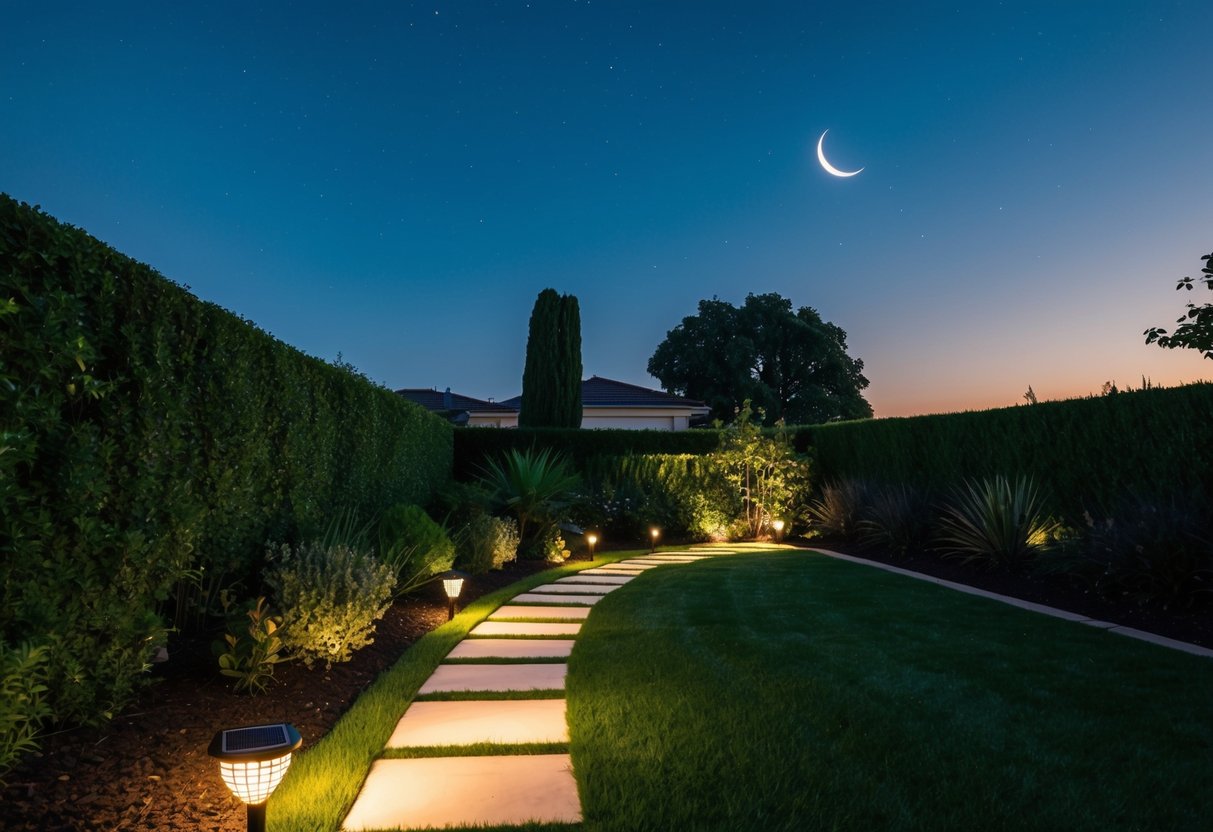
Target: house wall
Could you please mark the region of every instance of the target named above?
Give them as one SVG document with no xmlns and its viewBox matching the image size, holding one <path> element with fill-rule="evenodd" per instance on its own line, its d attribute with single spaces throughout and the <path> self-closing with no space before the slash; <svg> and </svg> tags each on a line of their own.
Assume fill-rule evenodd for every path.
<svg viewBox="0 0 1213 832">
<path fill-rule="evenodd" d="M 668 408 L 623 408 L 619 407 L 605 408 L 587 407 L 583 409 L 582 429 L 622 429 L 674 431 L 687 429 L 689 425 L 690 411 L 686 409 Z"/>
<path fill-rule="evenodd" d="M 518 427 L 518 416 L 516 413 L 510 414 L 480 414 L 470 413 L 467 425 L 471 427 L 489 427 L 514 428 Z"/>
</svg>

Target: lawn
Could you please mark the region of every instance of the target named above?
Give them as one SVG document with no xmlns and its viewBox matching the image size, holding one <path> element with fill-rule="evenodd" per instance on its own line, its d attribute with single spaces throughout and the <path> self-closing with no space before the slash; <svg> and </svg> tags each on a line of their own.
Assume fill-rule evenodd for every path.
<svg viewBox="0 0 1213 832">
<path fill-rule="evenodd" d="M 573 757 L 588 830 L 843 830 L 900 829 L 1179 830 L 1208 828 L 1208 785 L 1213 782 L 1213 662 L 816 554 L 780 552 L 723 557 L 683 568 L 653 571 L 596 605 L 572 654 L 567 682 Z"/>
</svg>

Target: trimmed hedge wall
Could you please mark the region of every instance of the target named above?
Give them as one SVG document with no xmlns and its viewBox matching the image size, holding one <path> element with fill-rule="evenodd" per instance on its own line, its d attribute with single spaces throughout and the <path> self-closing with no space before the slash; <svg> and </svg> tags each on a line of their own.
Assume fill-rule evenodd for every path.
<svg viewBox="0 0 1213 832">
<path fill-rule="evenodd" d="M 155 612 L 173 587 L 197 569 L 238 577 L 256 574 L 267 541 L 294 541 L 317 532 L 338 507 L 351 506 L 366 514 L 398 502 L 424 503 L 451 476 L 452 430 L 446 422 L 349 372 L 306 356 L 215 305 L 201 301 L 149 268 L 29 206 L 0 194 L 0 534 L 0 640 L 10 645 L 28 640 L 51 645 L 51 703 L 59 720 L 90 722 L 108 717 L 129 700 L 165 626 Z"/>
<path fill-rule="evenodd" d="M 721 435 L 719 430 L 701 429 L 682 431 L 659 431 L 655 430 L 534 428 L 502 429 L 478 427 L 464 427 L 455 430 L 454 457 L 455 477 L 464 480 L 476 479 L 487 458 L 498 458 L 511 449 L 550 448 L 566 455 L 578 470 L 584 470 L 587 461 L 595 457 L 661 454 L 705 454 L 713 452 L 719 447 Z"/>
<path fill-rule="evenodd" d="M 1176 388 L 1148 390 L 976 412 L 838 423 L 799 429 L 816 449 L 819 482 L 852 478 L 889 483 L 905 483 L 936 491 L 953 487 L 964 479 L 999 474 L 1029 474 L 1050 492 L 1055 509 L 1075 519 L 1085 510 L 1110 509 L 1130 495 L 1154 501 L 1177 496 L 1213 498 L 1213 442 L 1210 438 L 1210 418 L 1213 414 L 1213 383 L 1199 383 Z"/>
</svg>

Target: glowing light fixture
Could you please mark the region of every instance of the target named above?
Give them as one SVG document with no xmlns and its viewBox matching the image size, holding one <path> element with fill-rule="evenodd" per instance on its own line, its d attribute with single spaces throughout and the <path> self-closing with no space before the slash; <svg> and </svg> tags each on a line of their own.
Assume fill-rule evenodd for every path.
<svg viewBox="0 0 1213 832">
<path fill-rule="evenodd" d="M 290 765 L 292 754 L 302 743 L 301 734 L 288 722 L 221 730 L 215 735 L 208 748 L 208 753 L 219 760 L 221 777 L 234 795 L 247 805 L 247 822 L 249 832 L 265 832 L 265 804 L 285 775 Z"/>
<path fill-rule="evenodd" d="M 449 570 L 437 576 L 442 582 L 448 602 L 448 620 L 452 620 L 456 610 L 456 602 L 462 590 L 467 574 L 456 570 Z"/>
<path fill-rule="evenodd" d="M 778 519 L 772 522 L 772 528 L 774 532 L 775 538 L 777 541 L 781 539 L 785 526 L 785 521 Z"/>
<path fill-rule="evenodd" d="M 591 533 L 586 536 L 591 562 L 594 560 L 594 548 L 598 541 L 598 535 Z"/>
<path fill-rule="evenodd" d="M 651 541 L 651 552 L 655 552 L 658 538 L 660 537 L 661 532 L 657 527 L 653 527 L 650 529 Z"/>
</svg>

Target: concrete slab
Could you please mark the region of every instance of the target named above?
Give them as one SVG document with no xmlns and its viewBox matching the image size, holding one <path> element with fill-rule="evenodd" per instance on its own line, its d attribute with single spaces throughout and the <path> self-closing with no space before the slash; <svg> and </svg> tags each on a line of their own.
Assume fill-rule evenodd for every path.
<svg viewBox="0 0 1213 832">
<path fill-rule="evenodd" d="M 552 583 L 530 589 L 528 594 L 595 594 L 604 595 L 616 589 L 618 586 L 599 584 L 583 584 L 573 585 L 558 583 Z"/>
<path fill-rule="evenodd" d="M 564 699 L 542 699 L 536 700 L 456 701 L 426 701 L 413 703 L 402 717 L 387 744 L 387 748 L 407 748 L 484 743 L 510 744 L 529 743 L 557 743 L 569 741 L 566 719 L 566 704 Z"/>
<path fill-rule="evenodd" d="M 580 623 L 545 622 L 547 623 L 531 622 L 486 621 L 479 624 L 471 630 L 469 634 L 474 637 L 547 636 L 574 636 L 578 634 L 581 627 Z M 473 642 L 480 638 L 472 638 Z"/>
<path fill-rule="evenodd" d="M 691 555 L 673 554 L 671 555 L 660 554 L 656 555 L 651 555 L 644 558 L 638 559 L 651 562 L 688 563 L 711 558 L 705 555 Z"/>
<path fill-rule="evenodd" d="M 646 570 L 659 567 L 666 564 L 657 562 L 645 561 L 633 559 L 627 560 L 613 564 L 611 568 L 633 569 Z"/>
<path fill-rule="evenodd" d="M 518 691 L 563 689 L 567 668 L 566 663 L 554 664 L 456 664 L 440 665 L 417 692 L 421 694 L 455 691 Z"/>
<path fill-rule="evenodd" d="M 511 600 L 521 603 L 544 604 L 581 604 L 591 606 L 602 599 L 603 594 L 558 594 L 527 592 L 516 596 Z"/>
<path fill-rule="evenodd" d="M 342 827 L 348 831 L 401 828 L 432 828 L 465 825 L 519 825 L 529 822 L 552 823 L 575 823 L 581 820 L 580 806 L 569 755 L 528 755 L 387 760 L 375 761 L 361 791 Z"/>
<path fill-rule="evenodd" d="M 571 639 L 509 639 L 473 638 L 462 641 L 447 655 L 446 659 L 476 659 L 499 658 L 517 659 L 524 658 L 564 658 L 570 655 L 575 641 Z M 559 624 L 554 626 L 565 627 L 570 625 Z"/>
<path fill-rule="evenodd" d="M 635 577 L 644 573 L 645 569 L 611 567 L 606 567 L 593 570 L 586 570 L 595 576 L 626 576 Z"/>
<path fill-rule="evenodd" d="M 632 576 L 608 575 L 595 574 L 587 575 L 581 574 L 558 579 L 555 583 L 562 585 L 570 583 L 575 584 L 589 584 L 621 586 L 632 580 Z"/>
<path fill-rule="evenodd" d="M 589 611 L 588 607 L 568 607 L 534 606 L 507 604 L 499 608 L 489 616 L 490 620 L 515 619 L 559 619 L 582 620 L 588 617 Z"/>
</svg>

